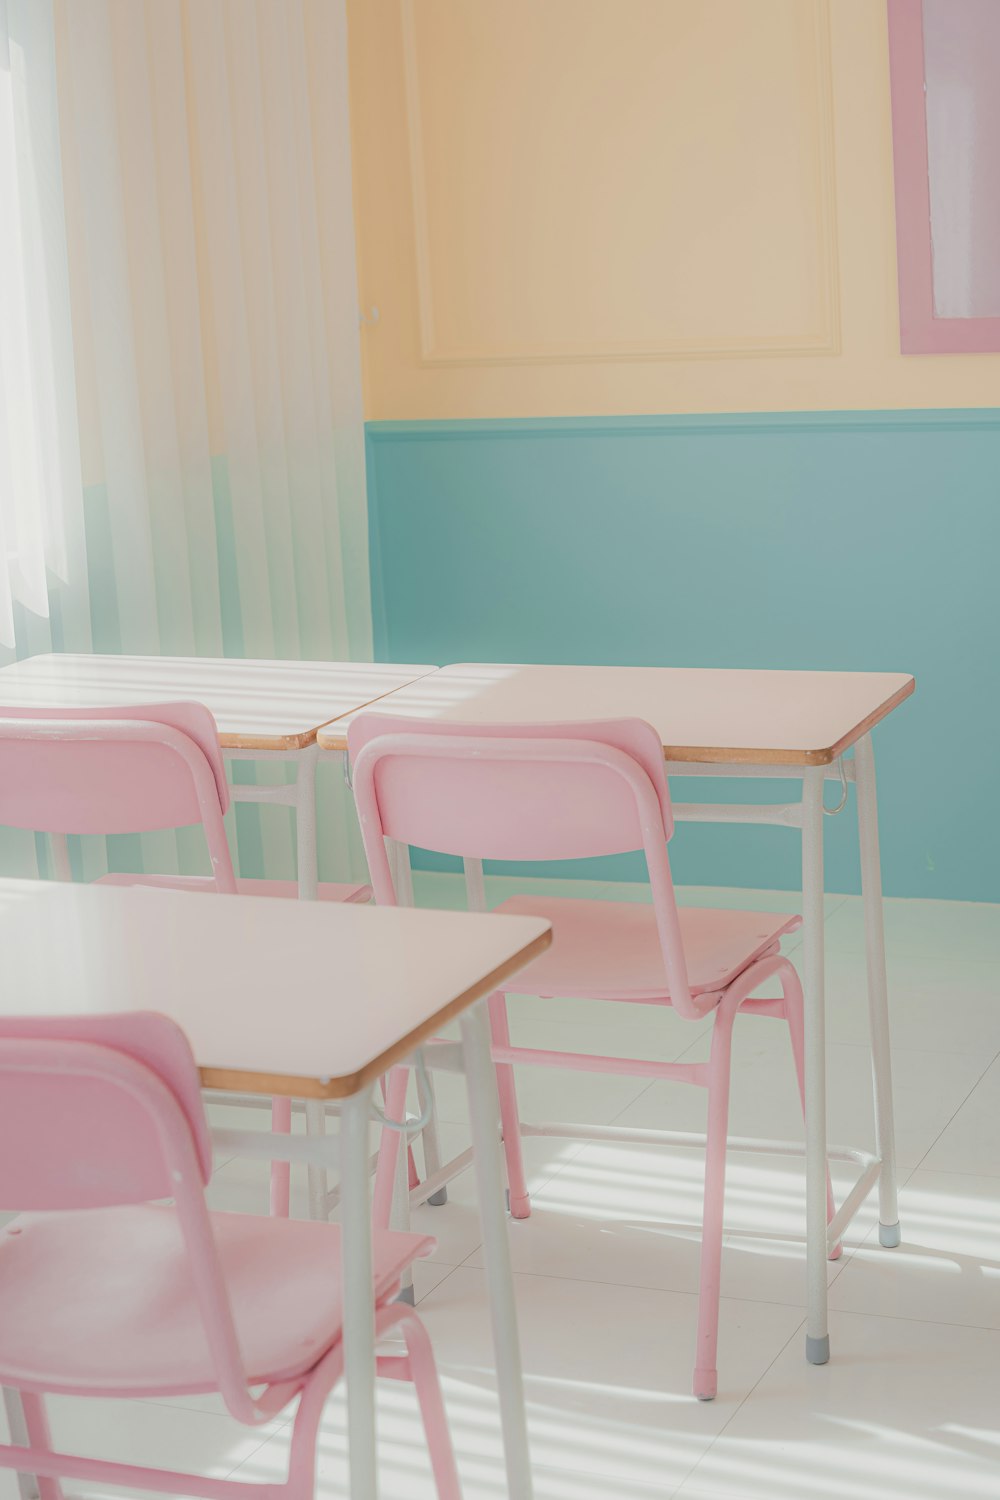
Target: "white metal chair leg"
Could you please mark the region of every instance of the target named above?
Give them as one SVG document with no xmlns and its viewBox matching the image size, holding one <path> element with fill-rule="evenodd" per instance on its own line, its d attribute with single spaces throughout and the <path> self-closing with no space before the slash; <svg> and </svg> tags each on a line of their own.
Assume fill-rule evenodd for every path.
<svg viewBox="0 0 1000 1500">
<path fill-rule="evenodd" d="M 898 1211 L 894 1121 L 880 858 L 874 756 L 871 735 L 866 735 L 855 745 L 855 768 L 865 934 L 876 1141 L 876 1154 L 882 1163 L 879 1180 L 879 1241 L 884 1247 L 895 1248 L 901 1240 Z"/>
<path fill-rule="evenodd" d="M 487 908 L 483 864 L 481 860 L 476 859 L 464 858 L 463 862 L 468 911 L 485 912 Z"/>
<path fill-rule="evenodd" d="M 397 1157 L 393 1183 L 393 1191 L 390 1212 L 390 1229 L 407 1234 L 410 1228 L 409 1161 L 408 1135 L 403 1132 Z M 408 1268 L 403 1276 L 398 1299 L 413 1306 L 415 1302 L 412 1268 Z M 405 1117 L 405 1107 L 401 1118 Z"/>
<path fill-rule="evenodd" d="M 316 900 L 318 890 L 318 873 L 316 799 L 316 780 L 318 751 L 315 745 L 301 752 L 294 762 L 296 775 L 295 808 L 298 894 L 300 899 Z"/>
<path fill-rule="evenodd" d="M 3 1387 L 3 1398 L 11 1444 L 25 1447 L 30 1446 L 27 1424 L 19 1391 L 12 1388 Z M 39 1486 L 37 1478 L 31 1474 L 18 1472 L 16 1477 L 20 1500 L 39 1500 Z"/>
<path fill-rule="evenodd" d="M 328 1190 L 328 1175 L 325 1169 L 321 1166 L 310 1163 L 307 1168 L 309 1207 L 309 1217 L 314 1220 L 326 1220 L 328 1216 L 327 1194 Z M 326 1132 L 326 1118 L 324 1102 L 320 1100 L 308 1099 L 305 1103 L 306 1127 L 307 1134 L 311 1136 L 323 1136 Z"/>
<path fill-rule="evenodd" d="M 826 1105 L 823 802 L 825 767 L 806 767 L 803 776 L 802 835 L 804 1028 L 806 1169 L 807 1299 L 806 1358 L 813 1364 L 825 1364 L 830 1358 L 827 1289 L 827 1128 Z"/>
<path fill-rule="evenodd" d="M 427 1115 L 427 1120 L 421 1133 L 424 1163 L 424 1178 L 428 1179 L 436 1175 L 442 1165 L 439 1141 L 435 1098 L 433 1084 L 430 1074 L 417 1070 L 418 1107 L 421 1115 Z M 426 1200 L 430 1206 L 441 1206 L 447 1202 L 447 1186 L 441 1188 Z"/>
</svg>

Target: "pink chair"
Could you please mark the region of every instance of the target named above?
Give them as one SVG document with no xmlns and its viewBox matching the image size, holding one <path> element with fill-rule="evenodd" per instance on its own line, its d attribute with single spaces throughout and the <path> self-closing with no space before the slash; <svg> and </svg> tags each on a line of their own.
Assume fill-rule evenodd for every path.
<svg viewBox="0 0 1000 1500">
<path fill-rule="evenodd" d="M 803 1019 L 801 987 L 795 969 L 779 952 L 779 939 L 799 925 L 800 917 L 746 911 L 681 909 L 676 906 L 667 851 L 674 826 L 661 742 L 653 728 L 640 719 L 548 725 L 468 726 L 454 723 L 430 724 L 366 712 L 348 730 L 354 790 L 372 882 L 379 904 L 396 901 L 383 838 L 472 859 L 563 860 L 644 850 L 651 889 L 652 905 L 518 896 L 499 905 L 497 911 L 542 916 L 553 924 L 554 942 L 545 955 L 517 976 L 517 992 L 671 1006 L 685 1019 L 715 1018 L 708 1063 L 669 1063 L 512 1047 L 504 994 L 491 996 L 490 1009 L 512 1215 L 529 1216 L 513 1063 L 683 1081 L 707 1088 L 709 1100 L 698 1332 L 694 1390 L 699 1399 L 713 1399 L 717 1390 L 717 1346 L 732 1026 L 737 1012 L 782 1017 L 787 1020 L 800 1093 L 803 1089 Z M 388 1203 L 394 1145 L 386 1140 L 375 1203 Z M 773 976 L 781 982 L 781 998 L 751 999 L 753 991 Z M 402 1096 L 403 1080 L 390 1081 L 390 1105 Z"/>
<path fill-rule="evenodd" d="M 229 806 L 229 791 L 215 719 L 204 705 L 194 702 L 174 702 L 123 708 L 4 709 L 0 724 L 0 824 L 43 832 L 51 836 L 55 864 L 60 878 L 71 879 L 65 835 L 137 833 L 202 824 L 213 873 L 207 876 L 108 874 L 99 883 L 149 886 L 195 892 L 239 893 L 291 898 L 298 894 L 295 882 L 235 879 L 223 818 Z M 289 1210 L 289 1163 L 275 1163 L 272 1169 L 272 1209 L 286 1216 Z M 365 903 L 371 896 L 370 886 L 320 884 L 319 899 Z M 279 1099 L 274 1102 L 273 1128 L 286 1132 L 291 1128 L 291 1100 Z"/>
<path fill-rule="evenodd" d="M 207 1212 L 203 1190 L 211 1171 L 211 1149 L 195 1065 L 184 1034 L 166 1017 L 150 1013 L 73 1018 L 16 1018 L 0 1023 L 0 1135 L 19 1147 L 0 1156 L 0 1209 L 22 1214 L 0 1230 L 0 1385 L 20 1393 L 28 1443 L 0 1445 L 0 1466 L 38 1476 L 40 1500 L 60 1500 L 60 1477 L 222 1500 L 235 1493 L 260 1494 L 260 1486 L 53 1452 L 44 1405 L 45 1394 L 148 1398 L 219 1392 L 233 1417 L 253 1427 L 269 1421 L 297 1398 L 286 1483 L 265 1488 L 268 1494 L 305 1500 L 313 1494 L 316 1440 L 324 1403 L 343 1370 L 339 1228 L 322 1223 Z M 376 1328 L 401 1332 L 407 1353 L 379 1359 L 379 1374 L 415 1383 L 440 1500 L 459 1500 L 459 1485 L 431 1347 L 424 1327 L 410 1306 L 392 1302 L 404 1271 L 435 1245 L 431 1239 L 383 1231 L 374 1238 Z"/>
<path fill-rule="evenodd" d="M 128 707 L 36 709 L 3 708 L 0 726 L 0 823 L 47 833 L 53 838 L 60 878 L 71 878 L 63 846 L 66 834 L 140 833 L 202 824 L 213 872 L 209 877 L 118 873 L 102 877 L 104 883 L 148 885 L 199 892 L 233 892 L 290 898 L 298 895 L 295 882 L 235 878 L 223 820 L 231 799 L 215 719 L 206 706 L 190 701 Z M 318 899 L 366 903 L 372 895 L 367 885 L 322 883 Z"/>
</svg>

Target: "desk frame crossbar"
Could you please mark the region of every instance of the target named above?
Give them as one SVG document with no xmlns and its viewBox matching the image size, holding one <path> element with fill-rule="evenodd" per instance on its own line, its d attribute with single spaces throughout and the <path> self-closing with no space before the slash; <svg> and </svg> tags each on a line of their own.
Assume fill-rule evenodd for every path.
<svg viewBox="0 0 1000 1500">
<path fill-rule="evenodd" d="M 298 749 L 223 748 L 223 755 L 226 762 L 267 761 L 291 764 L 295 772 L 292 782 L 270 786 L 230 782 L 230 795 L 233 802 L 277 805 L 291 807 L 295 815 L 298 894 L 301 899 L 316 899 L 318 888 L 317 824 L 316 813 L 316 770 L 319 752 L 314 743 Z"/>
</svg>

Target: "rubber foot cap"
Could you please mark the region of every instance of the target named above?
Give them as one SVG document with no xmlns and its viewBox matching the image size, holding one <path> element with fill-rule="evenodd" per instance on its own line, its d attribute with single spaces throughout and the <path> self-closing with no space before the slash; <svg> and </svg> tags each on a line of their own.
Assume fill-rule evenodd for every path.
<svg viewBox="0 0 1000 1500">
<path fill-rule="evenodd" d="M 415 1292 L 413 1284 L 401 1289 L 395 1300 L 400 1303 L 404 1303 L 411 1306 L 415 1306 Z"/>
<path fill-rule="evenodd" d="M 829 1335 L 817 1338 L 807 1335 L 806 1340 L 806 1357 L 808 1362 L 815 1365 L 823 1365 L 830 1361 L 830 1340 Z"/>
<path fill-rule="evenodd" d="M 428 1198 L 427 1202 L 430 1206 L 437 1207 L 446 1205 L 448 1197 L 447 1186 L 444 1186 Z"/>
<path fill-rule="evenodd" d="M 892 1225 L 879 1224 L 879 1240 L 881 1245 L 886 1248 L 897 1248 L 901 1242 L 901 1231 L 899 1221 Z"/>
</svg>

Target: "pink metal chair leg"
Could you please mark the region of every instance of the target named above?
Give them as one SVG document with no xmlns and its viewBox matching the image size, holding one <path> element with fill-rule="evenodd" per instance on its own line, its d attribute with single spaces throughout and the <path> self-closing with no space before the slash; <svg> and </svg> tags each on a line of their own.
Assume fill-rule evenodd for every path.
<svg viewBox="0 0 1000 1500">
<path fill-rule="evenodd" d="M 731 1041 L 734 1011 L 723 1003 L 715 1015 L 709 1066 L 708 1114 L 696 1356 L 693 1389 L 698 1400 L 711 1400 L 717 1395 L 717 1351 L 730 1082 Z"/>
<path fill-rule="evenodd" d="M 270 1187 L 270 1216 L 286 1218 L 290 1216 L 290 1162 L 275 1161 L 271 1164 Z M 276 1134 L 287 1134 L 291 1132 L 292 1102 L 290 1098 L 275 1096 L 272 1101 L 272 1131 Z"/>
<path fill-rule="evenodd" d="M 800 1100 L 804 1114 L 805 1108 L 804 1035 L 803 1000 L 801 985 L 796 974 L 791 972 L 782 978 L 784 1011 L 788 1027 L 798 1085 Z M 836 1209 L 829 1169 L 827 1165 L 827 1215 L 828 1223 L 833 1219 Z M 842 1245 L 838 1243 L 829 1254 L 829 1260 L 838 1260 L 842 1255 Z"/>
<path fill-rule="evenodd" d="M 296 1414 L 292 1421 L 288 1469 L 285 1486 L 275 1486 L 279 1493 L 283 1491 L 289 1500 L 315 1500 L 316 1489 L 315 1480 L 317 1439 L 325 1405 L 331 1390 L 342 1373 L 343 1357 L 342 1346 L 324 1361 L 328 1373 L 324 1379 L 311 1382 L 301 1396 Z"/>
<path fill-rule="evenodd" d="M 51 1436 L 43 1397 L 37 1393 L 21 1392 L 20 1396 L 28 1438 L 32 1447 L 51 1452 Z M 37 1480 L 39 1500 L 63 1500 L 63 1493 L 59 1480 L 55 1478 L 38 1476 Z"/>
<path fill-rule="evenodd" d="M 373 1192 L 373 1222 L 376 1228 L 390 1228 L 393 1192 L 401 1139 L 400 1131 L 383 1129 L 380 1140 L 378 1161 Z M 385 1092 L 385 1112 L 389 1119 L 400 1120 L 404 1117 L 409 1076 L 409 1068 L 397 1067 L 391 1070 Z"/>
<path fill-rule="evenodd" d="M 503 1144 L 507 1171 L 510 1214 L 515 1219 L 527 1219 L 531 1212 L 523 1159 L 523 1151 L 513 1065 L 500 1063 L 496 1067 Z M 506 998 L 502 993 L 495 993 L 489 997 L 488 1005 L 492 1040 L 497 1047 L 510 1047 L 510 1040 Z"/>
<path fill-rule="evenodd" d="M 461 1500 L 461 1489 L 436 1367 L 428 1334 L 420 1320 L 414 1317 L 402 1323 L 410 1365 L 410 1376 L 414 1384 L 421 1412 L 429 1454 L 439 1500 Z"/>
</svg>

